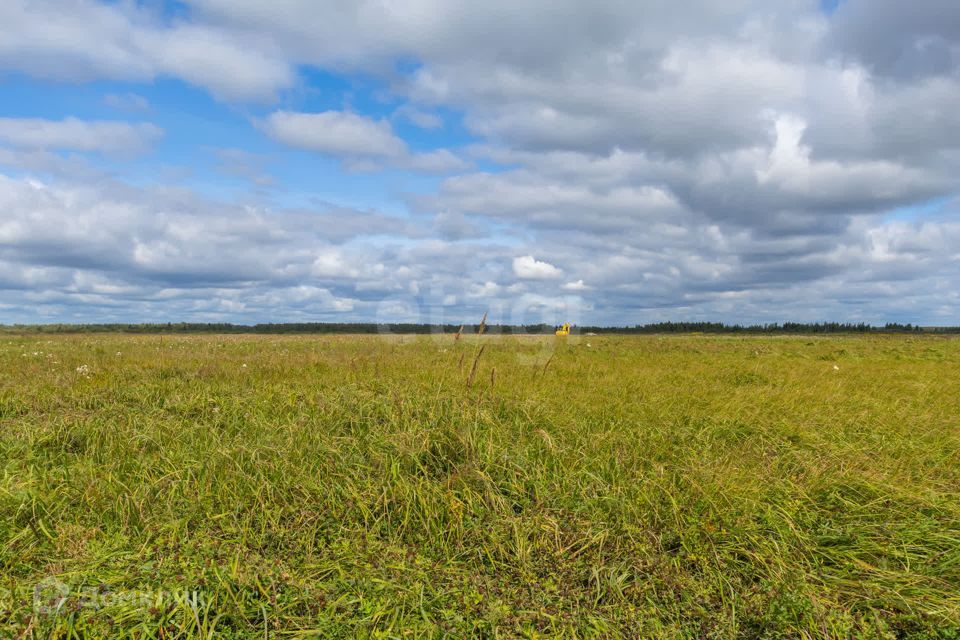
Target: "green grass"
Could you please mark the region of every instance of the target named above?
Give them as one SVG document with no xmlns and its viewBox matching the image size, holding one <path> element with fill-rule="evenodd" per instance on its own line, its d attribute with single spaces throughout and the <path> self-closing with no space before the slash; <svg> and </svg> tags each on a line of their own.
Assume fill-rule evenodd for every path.
<svg viewBox="0 0 960 640">
<path fill-rule="evenodd" d="M 960 341 L 930 337 L 583 337 L 574 339 L 413 337 L 77 336 L 0 338 L 0 637 L 305 637 L 960 638 Z M 481 340 L 485 346 L 471 386 L 467 384 Z"/>
</svg>

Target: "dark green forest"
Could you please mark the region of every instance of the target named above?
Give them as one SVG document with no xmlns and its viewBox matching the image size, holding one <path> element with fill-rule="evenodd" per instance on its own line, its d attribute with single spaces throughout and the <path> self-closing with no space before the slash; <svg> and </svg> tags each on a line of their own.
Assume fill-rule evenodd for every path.
<svg viewBox="0 0 960 640">
<path fill-rule="evenodd" d="M 153 323 L 131 324 L 111 323 L 98 324 L 0 325 L 0 332 L 40 334 L 95 333 L 165 334 L 420 334 L 455 333 L 461 330 L 460 324 L 407 324 L 347 323 L 267 323 L 248 325 L 225 323 Z M 960 333 L 960 327 L 923 327 L 911 324 L 888 323 L 881 326 L 859 323 L 824 322 L 820 323 L 801 323 L 793 322 L 747 325 L 712 322 L 663 322 L 628 326 L 574 326 L 573 333 L 620 334 L 666 334 L 689 333 L 730 334 L 837 334 L 862 333 Z M 498 334 L 551 334 L 556 327 L 547 324 L 525 325 L 510 325 L 493 324 L 485 326 L 485 333 Z M 463 333 L 475 333 L 479 328 L 475 325 L 462 325 Z"/>
</svg>

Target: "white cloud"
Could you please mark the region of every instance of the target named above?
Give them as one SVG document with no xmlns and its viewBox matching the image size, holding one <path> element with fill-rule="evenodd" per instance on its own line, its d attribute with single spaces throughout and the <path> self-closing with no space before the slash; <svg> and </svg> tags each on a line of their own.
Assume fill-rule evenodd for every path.
<svg viewBox="0 0 960 640">
<path fill-rule="evenodd" d="M 470 168 L 473 165 L 446 149 L 439 149 L 433 151 L 409 154 L 399 165 L 405 168 L 430 173 L 452 173 Z"/>
<path fill-rule="evenodd" d="M 164 131 L 154 125 L 147 123 L 132 123 L 112 121 L 86 121 L 75 118 L 68 118 L 61 120 L 48 120 L 33 118 L 0 118 L 0 142 L 13 146 L 28 149 L 65 149 L 79 151 L 112 152 L 134 152 L 143 150 L 162 136 Z"/>
<path fill-rule="evenodd" d="M 823 199 L 837 199 L 848 193 L 870 193 L 883 198 L 894 198 L 912 187 L 923 186 L 933 180 L 920 171 L 888 161 L 853 162 L 845 164 L 835 161 L 815 161 L 811 159 L 811 148 L 802 143 L 802 137 L 807 125 L 802 119 L 788 115 L 779 115 L 775 121 L 775 142 L 770 152 L 768 163 L 755 171 L 760 184 L 775 184 L 786 193 L 799 194 L 816 194 Z"/>
<path fill-rule="evenodd" d="M 408 104 L 402 106 L 395 111 L 394 116 L 405 120 L 422 129 L 433 130 L 442 128 L 444 125 L 444 121 L 439 115 L 416 107 Z"/>
<path fill-rule="evenodd" d="M 617 322 L 683 318 L 757 320 L 850 318 L 849 298 L 860 300 L 856 317 L 876 321 L 892 317 L 915 320 L 918 308 L 931 318 L 960 308 L 953 284 L 960 278 L 960 225 L 950 222 L 883 222 L 864 216 L 831 236 L 774 236 L 703 221 L 681 232 L 661 224 L 633 228 L 599 239 L 590 232 L 543 233 L 519 244 L 524 253 L 496 241 L 445 241 L 422 235 L 391 216 L 351 210 L 278 211 L 205 199 L 195 194 L 117 185 L 75 186 L 0 176 L 0 299 L 6 321 L 48 318 L 60 320 L 119 319 L 278 320 L 369 319 L 396 302 L 411 310 L 404 319 L 429 318 L 430 304 L 440 308 L 455 295 L 459 303 L 432 319 L 462 323 L 487 308 L 503 321 L 539 321 L 538 308 L 551 308 L 575 293 L 585 322 Z M 576 280 L 561 279 L 565 272 L 578 274 Z M 511 275 L 520 280 L 498 285 Z"/>
<path fill-rule="evenodd" d="M 559 277 L 563 274 L 559 268 L 547 262 L 536 260 L 532 255 L 527 255 L 514 258 L 512 264 L 514 274 L 519 278 L 528 279 L 550 279 Z"/>
<path fill-rule="evenodd" d="M 577 229 L 582 228 L 616 230 L 640 222 L 683 214 L 683 208 L 672 193 L 658 185 L 648 185 L 625 182 L 609 186 L 591 185 L 583 177 L 559 178 L 547 177 L 536 171 L 520 169 L 495 173 L 481 172 L 457 175 L 444 180 L 437 194 L 418 198 L 418 205 L 425 209 L 478 215 L 541 227 Z"/>
<path fill-rule="evenodd" d="M 581 279 L 563 284 L 562 288 L 567 291 L 584 291 L 590 288 Z"/>
<path fill-rule="evenodd" d="M 230 32 L 196 25 L 179 25 L 169 30 L 153 30 L 140 35 L 137 40 L 142 43 L 144 55 L 155 64 L 156 73 L 176 76 L 191 84 L 206 88 L 216 96 L 236 100 L 268 101 L 273 99 L 277 92 L 292 85 L 294 76 L 290 63 L 270 42 L 270 38 Z"/>
<path fill-rule="evenodd" d="M 173 76 L 207 89 L 220 98 L 239 100 L 269 100 L 280 90 L 292 86 L 294 79 L 293 67 L 269 34 L 235 31 L 211 25 L 190 24 L 182 21 L 166 21 L 148 8 L 127 3 L 100 3 L 93 0 L 46 0 L 38 3 L 25 0 L 5 0 L 0 6 L 0 22 L 3 32 L 0 42 L 0 67 L 54 80 L 86 81 L 104 78 L 119 80 L 149 82 L 160 76 Z"/>
<path fill-rule="evenodd" d="M 939 0 L 919 6 L 889 1 L 846 0 L 830 18 L 811 0 L 785 2 L 692 0 L 681 15 L 665 3 L 561 0 L 450 2 L 431 0 L 320 2 L 313 0 L 186 0 L 171 16 L 146 3 L 81 0 L 13 0 L 0 4 L 0 69 L 74 83 L 105 78 L 136 83 L 176 77 L 230 101 L 266 101 L 280 97 L 285 108 L 254 121 L 280 143 L 336 157 L 348 171 L 395 169 L 448 174 L 443 181 L 377 182 L 379 175 L 358 176 L 378 193 L 408 191 L 409 217 L 324 208 L 319 212 L 268 210 L 275 193 L 241 198 L 249 207 L 130 187 L 96 169 L 96 160 L 56 152 L 134 148 L 149 132 L 42 121 L 32 134 L 17 123 L 7 128 L 0 163 L 58 178 L 39 188 L 6 184 L 0 261 L 6 282 L 30 283 L 48 299 L 65 304 L 70 295 L 117 305 L 127 288 L 160 282 L 179 310 L 213 313 L 205 298 L 216 297 L 221 309 L 290 308 L 308 299 L 369 316 L 372 301 L 403 294 L 508 306 L 523 295 L 580 297 L 602 318 L 643 321 L 684 317 L 781 320 L 913 313 L 942 314 L 958 307 L 955 204 L 948 204 L 960 191 L 960 79 L 957 74 L 960 4 Z M 317 88 L 298 69 L 313 66 L 345 79 L 351 88 L 341 96 L 326 92 L 323 103 L 364 105 L 370 87 L 386 117 L 348 111 L 303 112 Z M 238 149 L 219 153 L 222 170 L 267 185 L 264 158 Z M 472 135 L 475 171 L 459 149 L 420 143 L 462 137 Z M 407 122 L 422 128 L 415 144 L 402 138 Z"/>
<path fill-rule="evenodd" d="M 468 293 L 469 296 L 477 298 L 485 298 L 496 295 L 501 292 L 501 286 L 492 281 L 487 281 L 483 283 L 476 283 L 472 285 Z"/>
<path fill-rule="evenodd" d="M 472 166 L 447 149 L 440 149 L 424 152 L 411 152 L 404 141 L 396 135 L 387 120 L 378 120 L 350 112 L 332 111 L 309 113 L 278 111 L 270 114 L 261 125 L 264 131 L 274 139 L 287 145 L 343 158 L 351 169 L 357 171 L 374 171 L 380 168 L 380 161 L 400 168 L 431 173 L 448 173 L 462 170 Z"/>
<path fill-rule="evenodd" d="M 349 112 L 331 111 L 316 113 L 303 113 L 284 111 L 278 111 L 269 115 L 263 124 L 265 132 L 278 141 L 288 145 L 328 154 L 359 157 L 397 157 L 405 154 L 406 144 L 394 134 L 388 122 L 384 120 L 376 120 Z"/>
</svg>

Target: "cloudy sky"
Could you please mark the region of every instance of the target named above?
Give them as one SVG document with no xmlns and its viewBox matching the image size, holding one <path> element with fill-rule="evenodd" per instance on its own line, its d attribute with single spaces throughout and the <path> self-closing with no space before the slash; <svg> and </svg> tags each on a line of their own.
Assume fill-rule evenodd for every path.
<svg viewBox="0 0 960 640">
<path fill-rule="evenodd" d="M 487 309 L 495 321 L 626 324 L 689 319 L 752 322 L 832 320 L 960 325 L 960 4 L 955 0 L 686 0 L 682 6 L 665 0 L 170 0 L 2 0 L 0 18 L 0 323 L 150 321 L 475 321 Z"/>
</svg>

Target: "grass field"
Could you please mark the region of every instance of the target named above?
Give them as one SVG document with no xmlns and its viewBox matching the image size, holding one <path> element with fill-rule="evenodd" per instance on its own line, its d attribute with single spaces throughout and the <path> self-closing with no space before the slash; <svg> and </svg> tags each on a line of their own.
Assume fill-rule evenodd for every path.
<svg viewBox="0 0 960 640">
<path fill-rule="evenodd" d="M 577 338 L 437 337 L 12 336 L 0 338 L 0 632 L 11 637 L 305 637 L 960 638 L 960 341 L 930 337 L 581 337 Z"/>
</svg>

